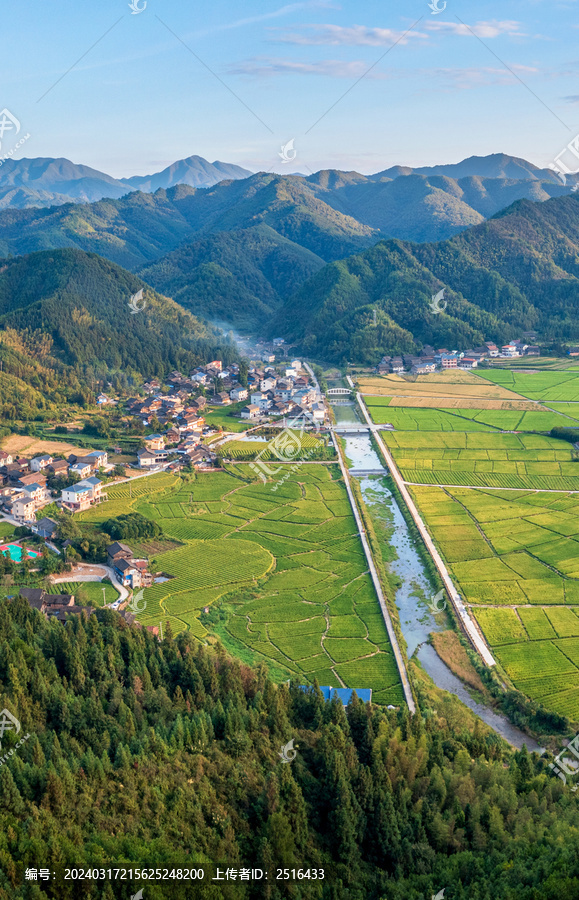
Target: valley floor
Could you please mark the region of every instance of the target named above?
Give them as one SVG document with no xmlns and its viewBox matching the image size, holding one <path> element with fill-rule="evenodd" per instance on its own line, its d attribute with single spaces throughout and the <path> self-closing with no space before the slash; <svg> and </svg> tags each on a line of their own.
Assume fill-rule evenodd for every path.
<svg viewBox="0 0 579 900">
<path fill-rule="evenodd" d="M 376 379 L 362 381 L 362 388 L 375 394 L 364 398 L 375 423 L 392 424 L 395 430 L 381 434 L 468 611 L 476 621 L 507 682 L 551 712 L 579 721 L 579 498 L 579 466 L 574 460 L 573 444 L 549 436 L 551 427 L 579 427 L 579 375 L 574 371 L 513 372 L 505 370 L 485 372 L 484 377 L 448 372 L 412 380 L 412 391 L 392 376 L 380 379 L 382 390 L 377 389 Z M 483 406 L 486 385 L 489 400 L 501 400 L 500 409 Z M 513 400 L 496 392 L 513 391 Z M 448 396 L 456 397 L 452 406 L 445 403 Z"/>
</svg>

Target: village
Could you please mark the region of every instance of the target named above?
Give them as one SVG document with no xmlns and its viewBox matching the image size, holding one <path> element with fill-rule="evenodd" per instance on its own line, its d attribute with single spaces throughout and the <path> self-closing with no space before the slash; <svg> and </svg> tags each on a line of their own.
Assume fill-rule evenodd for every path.
<svg viewBox="0 0 579 900">
<path fill-rule="evenodd" d="M 482 346 L 462 352 L 443 348 L 436 350 L 429 345 L 425 345 L 418 355 L 384 356 L 376 368 L 377 374 L 400 374 L 406 371 L 412 374 L 428 374 L 438 370 L 455 368 L 465 370 L 471 370 L 490 359 L 502 359 L 509 360 L 524 356 L 536 357 L 540 355 L 540 346 L 528 342 L 534 340 L 536 336 L 534 332 L 523 333 L 522 338 L 510 342 L 500 348 L 493 342 L 485 342 Z"/>
<path fill-rule="evenodd" d="M 185 470 L 215 471 L 220 461 L 220 446 L 226 436 L 268 428 L 282 428 L 303 416 L 311 425 L 322 427 L 328 424 L 328 409 L 312 370 L 300 360 L 288 358 L 288 348 L 282 348 L 286 358 L 280 360 L 279 344 L 258 352 L 253 363 L 223 365 L 220 359 L 195 368 L 187 375 L 175 370 L 162 382 L 154 377 L 144 382 L 139 395 L 121 399 L 102 392 L 97 398 L 98 410 L 121 407 L 138 439 L 139 447 L 130 463 L 118 464 L 119 447 L 72 452 L 62 458 L 44 453 L 28 458 L 0 449 L 0 507 L 6 521 L 47 543 L 53 552 L 66 554 L 68 541 L 58 541 L 58 521 L 63 515 L 71 517 L 107 500 L 107 484 L 133 480 L 163 471 L 177 475 Z M 535 336 L 529 333 L 501 348 L 491 342 L 463 353 L 425 346 L 418 356 L 384 357 L 376 368 L 377 374 L 403 373 L 422 374 L 447 369 L 471 369 L 492 359 L 540 355 L 539 347 L 525 342 Z M 112 541 L 106 548 L 106 563 L 98 567 L 98 580 L 107 579 L 120 593 L 111 606 L 134 618 L 126 603 L 135 591 L 152 585 L 163 573 L 151 573 L 148 559 L 121 541 Z M 61 619 L 86 607 L 78 606 L 73 595 L 50 594 L 41 588 L 23 588 L 20 594 L 43 613 Z M 76 574 L 82 573 L 84 564 L 76 560 Z M 47 516 L 42 511 L 49 506 L 56 511 Z"/>
<path fill-rule="evenodd" d="M 5 450 L 0 450 L 0 503 L 2 511 L 20 524 L 30 524 L 37 529 L 38 511 L 51 502 L 70 514 L 83 511 L 107 498 L 106 481 L 113 477 L 135 477 L 136 469 L 151 472 L 162 468 L 176 473 L 186 466 L 202 469 L 214 466 L 218 455 L 210 446 L 211 439 L 227 430 L 206 420 L 208 412 L 236 406 L 234 415 L 247 426 L 275 423 L 307 414 L 312 422 L 323 424 L 326 418 L 325 404 L 309 375 L 298 359 L 279 370 L 269 364 L 264 368 L 249 366 L 244 387 L 239 381 L 239 365 L 224 367 L 219 359 L 204 366 L 195 368 L 187 377 L 176 370 L 169 375 L 165 386 L 153 378 L 143 385 L 144 396 L 121 401 L 101 393 L 97 399 L 99 407 L 123 403 L 126 412 L 146 429 L 133 467 L 115 466 L 108 458 L 116 450 L 91 450 L 80 455 L 70 454 L 65 458 L 57 458 L 47 453 L 30 458 L 16 456 Z M 151 425 L 159 426 L 161 430 L 146 434 Z M 209 387 L 215 392 L 205 396 Z"/>
<path fill-rule="evenodd" d="M 145 381 L 140 396 L 121 400 L 103 393 L 96 398 L 99 409 L 120 406 L 134 422 L 136 432 L 142 433 L 134 461 L 126 465 L 114 461 L 119 447 L 72 452 L 59 458 L 47 452 L 28 457 L 0 449 L 0 508 L 5 522 L 47 545 L 52 553 L 67 558 L 67 551 L 75 557 L 69 541 L 58 541 L 58 518 L 73 516 L 107 500 L 106 484 L 133 480 L 163 471 L 174 474 L 193 469 L 211 471 L 218 465 L 218 448 L 212 449 L 211 443 L 228 434 L 227 426 L 210 421 L 211 413 L 221 410 L 230 411 L 232 427 L 237 420 L 237 430 L 250 431 L 265 425 L 284 428 L 287 421 L 306 415 L 311 423 L 325 424 L 327 414 L 325 404 L 314 379 L 297 358 L 287 365 L 273 366 L 274 356 L 267 354 L 268 366 L 248 365 L 240 380 L 240 368 L 236 363 L 224 367 L 219 359 L 191 371 L 188 376 L 174 370 L 163 383 L 155 378 Z M 108 579 L 120 593 L 112 605 L 115 609 L 138 589 L 148 587 L 165 574 L 149 572 L 149 560 L 134 553 L 128 544 L 114 540 L 106 549 L 106 565 L 86 566 L 77 559 L 71 577 L 84 578 L 85 567 L 93 580 Z M 87 607 L 77 605 L 73 594 L 52 594 L 41 588 L 25 587 L 19 593 L 45 615 L 62 619 Z M 20 542 L 3 545 L 0 552 L 11 559 L 27 558 L 33 566 L 38 554 Z M 42 513 L 46 506 L 55 511 L 48 515 Z M 134 618 L 130 610 L 124 609 L 122 614 Z"/>
</svg>

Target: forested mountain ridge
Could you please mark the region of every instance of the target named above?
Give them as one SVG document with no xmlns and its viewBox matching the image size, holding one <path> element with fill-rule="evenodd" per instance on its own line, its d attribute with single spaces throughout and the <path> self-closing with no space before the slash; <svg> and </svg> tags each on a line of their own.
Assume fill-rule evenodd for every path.
<svg viewBox="0 0 579 900">
<path fill-rule="evenodd" d="M 192 886 L 173 884 L 171 897 L 280 898 L 290 895 L 299 900 L 402 900 L 432 896 L 444 888 L 448 898 L 499 897 L 503 900 L 555 900 L 576 896 L 579 889 L 579 813 L 570 793 L 542 762 L 525 751 L 514 753 L 484 727 L 455 730 L 426 703 L 416 716 L 353 702 L 345 711 L 338 701 L 327 704 L 317 692 L 306 695 L 296 684 L 274 686 L 263 669 L 252 669 L 184 634 L 160 642 L 148 631 L 130 627 L 111 610 L 98 610 L 88 619 L 74 615 L 66 625 L 44 618 L 20 598 L 0 601 L 0 701 L 21 724 L 21 735 L 5 732 L 2 750 L 7 759 L 0 768 L 0 899 L 78 896 L 78 883 L 64 881 L 29 885 L 22 879 L 25 866 L 61 872 L 63 867 L 190 868 L 260 867 L 271 872 L 267 884 L 206 882 L 198 895 Z M 325 878 L 282 885 L 272 877 L 277 868 L 324 869 Z M 98 879 L 91 883 L 91 896 L 111 900 L 118 889 Z M 293 738 L 297 755 L 290 765 L 280 762 L 280 748 Z M 126 896 L 136 891 L 140 883 L 126 884 Z M 31 735 L 11 754 L 18 738 Z M 150 892 L 168 890 L 149 884 Z"/>
<path fill-rule="evenodd" d="M 267 225 L 261 224 L 244 229 L 213 234 L 181 247 L 164 257 L 138 270 L 139 276 L 158 290 L 171 297 L 185 308 L 196 314 L 212 320 L 230 322 L 236 326 L 260 329 L 274 311 L 312 275 L 325 265 L 324 261 L 317 255 L 282 236 Z"/>
<path fill-rule="evenodd" d="M 523 198 L 540 201 L 570 193 L 571 186 L 564 187 L 554 173 L 536 169 L 535 175 L 516 160 L 493 167 L 481 167 L 499 177 L 470 174 L 455 178 L 437 170 L 429 173 L 399 168 L 367 177 L 358 173 L 323 170 L 307 177 L 259 173 L 237 181 L 228 180 L 201 190 L 185 185 L 166 187 L 170 179 L 162 178 L 154 195 L 137 192 L 116 199 L 44 209 L 7 210 L 0 211 L 0 254 L 19 254 L 52 247 L 74 246 L 103 255 L 128 268 L 135 268 L 177 248 L 182 240 L 192 241 L 196 235 L 247 228 L 262 222 L 329 262 L 367 247 L 382 237 L 418 241 L 444 240 Z M 525 178 L 504 177 L 504 171 L 515 171 Z M 474 173 L 478 168 L 458 169 Z M 130 179 L 137 188 L 140 180 Z"/>
<path fill-rule="evenodd" d="M 43 209 L 7 210 L 0 212 L 0 253 L 6 256 L 24 254 L 42 250 L 71 247 L 88 252 L 94 252 L 128 269 L 134 269 L 176 248 L 183 240 L 192 236 L 192 230 L 182 209 L 195 193 L 194 188 L 178 186 L 167 191 L 159 190 L 153 194 L 133 192 L 118 200 L 103 200 L 89 204 L 71 204 Z"/>
<path fill-rule="evenodd" d="M 187 370 L 217 356 L 227 360 L 237 358 L 236 350 L 218 331 L 202 323 L 171 300 L 158 294 L 135 276 L 105 259 L 78 250 L 64 249 L 37 253 L 7 261 L 0 270 L 0 351 L 3 363 L 0 379 L 0 400 L 4 401 L 4 414 L 14 417 L 7 409 L 11 401 L 5 380 L 13 378 L 41 393 L 47 402 L 81 402 L 88 395 L 92 378 L 122 379 L 127 385 L 141 383 L 144 377 L 164 376 L 177 367 Z M 143 288 L 143 298 L 130 305 L 131 296 Z"/>
<path fill-rule="evenodd" d="M 399 241 L 383 241 L 364 253 L 330 264 L 315 275 L 278 313 L 269 329 L 303 343 L 304 349 L 312 355 L 338 362 L 349 360 L 375 365 L 384 353 L 414 352 L 425 343 L 465 350 L 489 338 L 502 344 L 526 330 L 536 330 L 542 337 L 554 340 L 575 340 L 579 338 L 579 197 L 574 194 L 540 203 L 521 200 L 495 217 L 447 241 L 430 244 L 412 244 Z M 447 306 L 444 313 L 434 314 L 429 306 L 432 295 L 444 287 Z M 377 327 L 372 310 L 377 309 Z"/>
<path fill-rule="evenodd" d="M 429 206 L 427 232 L 447 231 L 449 204 L 463 203 L 464 187 L 454 189 L 446 175 L 403 175 L 378 183 L 357 174 L 327 171 L 308 178 L 261 174 L 199 190 L 183 185 L 149 194 L 135 192 L 116 200 L 38 210 L 6 210 L 0 214 L 0 254 L 72 245 L 137 271 L 157 289 L 208 319 L 263 330 L 274 313 L 274 330 L 304 343 L 305 351 L 336 362 L 349 358 L 374 364 L 384 352 L 412 352 L 424 343 L 470 347 L 486 338 L 504 342 L 520 330 L 539 329 L 548 337 L 579 339 L 575 318 L 578 195 L 552 181 L 549 190 L 564 195 L 538 202 L 523 199 L 492 217 L 464 230 L 471 214 L 462 219 L 461 232 L 442 242 L 409 243 L 397 239 L 375 245 L 391 209 L 399 232 L 405 232 L 417 206 Z M 444 286 L 448 292 L 447 315 L 435 316 L 429 310 L 430 296 Z M 471 188 L 492 205 L 495 201 L 485 180 L 466 176 Z M 541 170 L 527 185 L 542 192 Z M 379 197 L 387 190 L 391 199 L 384 205 Z M 371 330 L 376 307 L 379 327 Z M 353 216 L 357 214 L 373 224 L 364 224 Z"/>
<path fill-rule="evenodd" d="M 570 194 L 571 186 L 564 187 L 554 173 L 537 170 L 537 177 L 521 179 L 502 177 L 488 177 L 472 174 L 454 178 L 443 172 L 449 166 L 431 171 L 411 170 L 367 178 L 362 176 L 338 179 L 341 173 L 321 172 L 307 178 L 308 182 L 317 184 L 320 198 L 341 211 L 348 213 L 362 223 L 379 231 L 380 236 L 420 242 L 446 239 L 473 225 L 478 224 L 520 199 L 539 201 Z"/>
<path fill-rule="evenodd" d="M 53 247 L 74 246 L 89 252 L 95 252 L 129 269 L 135 269 L 175 249 L 182 243 L 210 233 L 243 229 L 262 223 L 268 225 L 285 238 L 318 255 L 327 262 L 372 245 L 379 236 L 373 229 L 358 222 L 320 200 L 312 187 L 302 178 L 261 174 L 239 181 L 224 181 L 212 188 L 198 189 L 185 185 L 158 190 L 153 194 L 135 192 L 116 200 L 102 200 L 94 204 L 69 205 L 47 209 L 7 210 L 0 212 L 0 254 L 20 254 Z"/>
</svg>

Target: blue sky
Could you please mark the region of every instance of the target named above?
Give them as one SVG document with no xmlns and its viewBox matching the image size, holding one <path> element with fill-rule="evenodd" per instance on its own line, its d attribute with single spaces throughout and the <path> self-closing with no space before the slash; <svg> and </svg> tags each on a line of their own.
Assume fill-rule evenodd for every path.
<svg viewBox="0 0 579 900">
<path fill-rule="evenodd" d="M 467 156 L 503 152 L 546 166 L 579 131 L 579 1 L 535 0 L 478 3 L 448 0 L 445 11 L 433 15 L 428 0 L 358 2 L 249 0 L 243 4 L 222 0 L 202 4 L 173 0 L 148 0 L 145 11 L 133 15 L 126 0 L 60 0 L 56 5 L 43 0 L 4 0 L 0 72 L 0 109 L 7 108 L 30 136 L 16 156 L 64 156 L 119 177 L 153 172 L 190 154 L 237 163 L 254 171 L 305 172 L 326 168 L 354 169 L 369 174 L 396 164 L 415 166 L 457 161 Z M 284 165 L 277 153 L 292 138 L 295 142 L 296 160 Z M 4 135 L 2 153 L 10 149 L 10 139 Z"/>
</svg>

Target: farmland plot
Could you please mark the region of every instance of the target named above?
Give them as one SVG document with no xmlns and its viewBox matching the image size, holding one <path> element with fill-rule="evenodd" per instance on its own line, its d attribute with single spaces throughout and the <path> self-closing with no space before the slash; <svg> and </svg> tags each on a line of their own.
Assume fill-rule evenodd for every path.
<svg viewBox="0 0 579 900">
<path fill-rule="evenodd" d="M 364 397 L 375 422 L 390 422 L 396 430 L 382 433 L 459 591 L 496 658 L 515 687 L 553 711 L 579 722 L 579 492 L 579 469 L 569 444 L 552 438 L 546 433 L 554 426 L 579 424 L 579 370 L 530 372 L 492 368 L 476 374 L 450 372 L 416 378 L 367 379 L 362 391 L 382 395 Z"/>
<path fill-rule="evenodd" d="M 144 589 L 145 611 L 138 617 L 145 626 L 169 622 L 174 633 L 186 629 L 200 639 L 211 639 L 213 629 L 230 650 L 249 662 L 267 661 L 276 677 L 296 676 L 305 683 L 318 679 L 324 685 L 374 688 L 376 702 L 401 704 L 403 697 L 397 669 L 366 563 L 338 466 L 304 466 L 274 492 L 271 485 L 247 481 L 248 465 L 236 464 L 232 471 L 198 475 L 192 480 L 159 475 L 141 479 L 140 490 L 131 494 L 123 484 L 114 490 L 114 499 L 95 508 L 95 522 L 109 518 L 111 504 L 122 503 L 122 511 L 138 511 L 160 523 L 165 535 L 181 543 L 176 548 L 156 554 L 151 569 L 167 573 L 171 579 Z M 211 608 L 221 598 L 225 617 L 215 617 Z"/>
<path fill-rule="evenodd" d="M 579 554 L 579 535 L 576 516 L 579 500 L 571 494 L 512 491 L 499 492 L 453 487 L 416 486 L 411 490 L 433 537 L 446 560 L 457 587 L 478 623 L 493 653 L 517 688 L 555 712 L 579 721 Z M 545 688 L 545 679 L 561 678 L 558 689 Z"/>
<path fill-rule="evenodd" d="M 571 445 L 544 435 L 528 434 L 439 432 L 435 433 L 391 432 L 383 434 L 404 479 L 411 484 L 433 484 L 564 491 L 579 490 L 579 465 L 573 462 Z"/>
<path fill-rule="evenodd" d="M 572 370 L 530 372 L 497 369 L 481 371 L 480 375 L 492 385 L 493 392 L 498 387 L 511 390 L 531 399 L 545 402 L 570 401 L 579 401 L 579 373 L 576 369 Z"/>
</svg>

